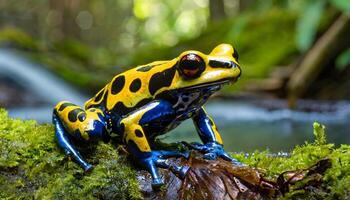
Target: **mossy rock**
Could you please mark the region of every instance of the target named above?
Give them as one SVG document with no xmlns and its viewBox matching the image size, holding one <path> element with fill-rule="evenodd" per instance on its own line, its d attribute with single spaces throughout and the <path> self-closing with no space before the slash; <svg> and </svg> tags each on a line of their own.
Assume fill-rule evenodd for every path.
<svg viewBox="0 0 350 200">
<path fill-rule="evenodd" d="M 127 159 L 126 155 L 118 154 L 118 145 L 100 143 L 96 145 L 86 147 L 83 153 L 87 160 L 95 166 L 94 170 L 88 174 L 84 174 L 82 169 L 75 163 L 69 160 L 58 147 L 54 138 L 54 130 L 52 125 L 40 125 L 33 121 L 25 121 L 9 118 L 5 109 L 0 109 L 0 199 L 123 199 L 140 199 L 148 197 L 144 189 L 146 185 L 137 179 L 142 173 L 150 179 L 146 172 L 135 168 Z M 327 144 L 323 125 L 315 124 L 315 131 L 316 141 L 312 143 L 307 143 L 294 149 L 287 158 L 274 155 L 269 152 L 256 152 L 252 154 L 232 154 L 239 160 L 249 165 L 251 169 L 259 169 L 258 173 L 262 176 L 277 183 L 283 172 L 291 170 L 305 169 L 326 158 L 332 161 L 331 168 L 324 172 L 324 176 L 319 177 L 314 185 L 316 179 L 312 177 L 289 187 L 284 196 L 278 197 L 292 199 L 298 198 L 335 199 L 345 199 L 350 198 L 350 145 L 344 145 L 336 147 L 332 144 Z M 156 194 L 159 199 L 164 195 L 164 190 L 160 190 Z M 196 173 L 197 168 L 193 168 L 191 174 Z M 162 172 L 172 176 L 168 171 L 162 170 Z"/>
<path fill-rule="evenodd" d="M 88 161 L 96 166 L 91 174 L 84 174 L 80 167 L 75 163 L 68 160 L 64 155 L 57 145 L 54 138 L 54 130 L 52 125 L 40 125 L 33 121 L 24 121 L 8 118 L 6 110 L 0 109 L 0 199 L 64 199 L 141 199 L 135 172 L 128 164 L 123 157 L 118 155 L 116 148 L 111 144 L 99 144 L 88 156 Z"/>
</svg>

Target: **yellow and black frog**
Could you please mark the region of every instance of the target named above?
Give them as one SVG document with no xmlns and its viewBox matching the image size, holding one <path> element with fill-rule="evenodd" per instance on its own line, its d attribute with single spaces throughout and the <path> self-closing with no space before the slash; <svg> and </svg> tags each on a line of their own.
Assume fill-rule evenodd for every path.
<svg viewBox="0 0 350 200">
<path fill-rule="evenodd" d="M 234 82 L 241 76 L 241 70 L 238 61 L 238 54 L 230 44 L 220 44 L 212 50 L 209 56 L 198 51 L 186 51 L 170 61 L 157 61 L 149 64 L 136 67 L 118 75 L 93 97 L 85 103 L 85 109 L 65 101 L 58 103 L 53 112 L 53 121 L 59 146 L 87 171 L 92 170 L 92 165 L 86 162 L 74 146 L 71 141 L 94 141 L 101 139 L 106 142 L 114 139 L 126 145 L 128 150 L 145 169 L 149 171 L 152 176 L 152 186 L 161 186 L 163 182 L 158 173 L 157 167 L 169 169 L 183 178 L 189 168 L 185 166 L 170 166 L 165 158 L 182 156 L 188 159 L 189 153 L 185 152 L 158 150 L 153 150 L 155 137 L 164 134 L 178 126 L 182 121 L 191 118 L 203 143 L 185 144 L 204 153 L 205 159 L 214 159 L 220 157 L 235 164 L 241 164 L 224 151 L 222 139 L 213 121 L 205 111 L 203 105 L 213 93 L 219 90 L 225 84 Z"/>
</svg>

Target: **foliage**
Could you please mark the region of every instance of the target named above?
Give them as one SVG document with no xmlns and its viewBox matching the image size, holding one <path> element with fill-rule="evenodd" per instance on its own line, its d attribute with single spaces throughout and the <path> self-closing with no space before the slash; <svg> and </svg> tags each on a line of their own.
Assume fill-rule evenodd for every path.
<svg viewBox="0 0 350 200">
<path fill-rule="evenodd" d="M 301 13 L 297 22 L 297 29 L 296 40 L 297 46 L 300 51 L 304 52 L 310 48 L 315 40 L 320 24 L 322 24 L 322 16 L 327 15 L 326 5 L 328 3 L 339 10 L 343 12 L 350 13 L 350 3 L 346 0 L 321 0 L 317 1 L 311 0 L 305 1 L 299 1 L 298 7 L 300 7 Z"/>
<path fill-rule="evenodd" d="M 336 65 L 337 69 L 341 71 L 342 69 L 343 71 L 346 67 L 350 66 L 350 48 L 349 48 L 345 50 L 337 57 L 336 61 Z"/>
<path fill-rule="evenodd" d="M 24 121 L 8 118 L 5 110 L 1 109 L 0 114 L 0 198 L 38 198 L 59 199 L 63 198 L 74 199 L 84 198 L 89 199 L 137 199 L 142 198 L 135 176 L 135 170 L 130 167 L 124 156 L 118 155 L 116 147 L 111 144 L 98 144 L 95 149 L 91 147 L 85 147 L 85 155 L 96 167 L 90 174 L 84 175 L 81 168 L 75 163 L 67 160 L 56 144 L 53 138 L 53 127 L 49 125 L 39 125 L 34 121 Z M 315 122 L 314 127 L 315 142 L 298 146 L 291 152 L 290 157 L 281 157 L 273 155 L 269 151 L 258 152 L 248 155 L 243 153 L 232 155 L 241 161 L 263 171 L 267 177 L 274 179 L 281 173 L 288 170 L 303 169 L 312 165 L 321 159 L 329 157 L 332 161 L 332 167 L 326 172 L 321 187 L 316 190 L 311 187 L 305 188 L 300 185 L 294 187 L 284 198 L 293 199 L 297 198 L 346 199 L 350 197 L 350 145 L 343 145 L 339 147 L 326 143 L 325 127 Z"/>
<path fill-rule="evenodd" d="M 199 37 L 182 40 L 176 47 L 160 46 L 145 46 L 131 52 L 127 55 L 116 52 L 104 47 L 94 47 L 88 44 L 75 39 L 65 39 L 58 42 L 53 42 L 48 47 L 35 37 L 30 40 L 39 48 L 31 51 L 25 51 L 26 54 L 50 69 L 62 77 L 75 85 L 94 92 L 100 88 L 117 73 L 138 65 L 157 60 L 171 59 L 179 55 L 182 51 L 190 49 L 196 49 L 204 52 L 209 53 L 211 49 L 221 42 L 225 42 L 233 44 L 238 49 L 240 56 L 240 61 L 244 70 L 244 78 L 233 88 L 238 88 L 251 78 L 261 78 L 271 70 L 275 65 L 288 63 L 291 57 L 297 53 L 296 47 L 292 39 L 295 31 L 291 24 L 295 23 L 296 17 L 296 13 L 285 10 L 273 9 L 263 13 L 257 18 L 255 14 L 251 13 L 243 14 L 235 18 L 218 22 L 207 29 Z M 17 47 L 21 47 L 27 49 L 22 43 L 16 43 Z M 123 67 L 114 67 L 117 64 Z M 19 29 L 16 32 L 24 32 Z M 279 38 L 274 36 L 279 34 Z"/>
<path fill-rule="evenodd" d="M 335 7 L 342 11 L 343 12 L 350 13 L 350 5 L 348 1 L 346 0 L 330 0 L 331 4 Z"/>
<path fill-rule="evenodd" d="M 19 29 L 15 28 L 7 27 L 8 28 L 3 28 L 0 32 L 0 45 L 3 45 L 7 43 L 9 44 L 16 45 L 20 48 L 27 49 L 31 49 L 33 50 L 38 48 L 37 44 L 32 37 L 23 31 Z"/>
<path fill-rule="evenodd" d="M 204 30 L 207 25 L 209 16 L 208 1 L 201 0 L 193 1 L 186 0 L 172 1 L 152 0 L 150 1 L 134 0 L 133 11 L 135 19 L 130 19 L 131 23 L 133 21 L 138 24 L 139 33 L 140 39 L 144 45 L 161 46 L 173 46 L 181 40 L 193 38 L 199 35 Z"/>
<path fill-rule="evenodd" d="M 313 42 L 318 33 L 332 21 L 332 12 L 325 0 L 316 1 L 251 1 L 248 9 L 240 11 L 237 4 L 230 4 L 224 0 L 226 17 L 218 21 L 211 21 L 210 16 L 216 13 L 210 13 L 211 1 L 201 0 L 162 1 L 158 0 L 146 1 L 102 1 L 91 0 L 83 2 L 79 1 L 74 6 L 67 3 L 48 4 L 47 2 L 35 1 L 17 7 L 9 2 L 0 6 L 0 10 L 10 16 L 16 15 L 27 15 L 32 17 L 13 22 L 16 28 L 10 28 L 18 32 L 27 33 L 31 41 L 30 47 L 16 38 L 18 34 L 11 34 L 13 39 L 2 36 L 0 29 L 0 41 L 7 41 L 20 49 L 31 50 L 26 52 L 37 61 L 43 64 L 65 79 L 89 92 L 96 92 L 117 73 L 141 64 L 157 60 L 171 59 L 179 55 L 183 50 L 196 49 L 207 53 L 216 45 L 224 42 L 234 44 L 240 55 L 240 61 L 243 71 L 242 79 L 233 87 L 225 87 L 225 92 L 240 89 L 251 79 L 257 79 L 265 77 L 275 66 L 288 65 L 298 56 L 298 49 L 308 49 Z M 346 5 L 342 0 L 332 0 L 340 6 Z M 29 29 L 25 24 L 33 24 Z M 25 9 L 32 6 L 34 9 Z"/>
<path fill-rule="evenodd" d="M 322 14 L 325 8 L 325 5 L 326 1 L 324 0 L 320 0 L 318 1 L 307 1 L 306 5 L 305 6 L 305 10 L 298 21 L 297 26 L 297 33 L 296 37 L 297 45 L 301 51 L 305 52 L 312 44 L 315 38 L 317 30 L 318 25 Z"/>
<path fill-rule="evenodd" d="M 116 148 L 109 144 L 99 144 L 96 149 L 88 148 L 89 152 L 88 157 L 89 162 L 93 163 L 96 167 L 91 174 L 84 175 L 80 167 L 73 162 L 67 160 L 56 144 L 53 136 L 54 132 L 52 125 L 39 125 L 34 121 L 24 121 L 8 118 L 5 110 L 0 109 L 0 192 L 0 199 L 19 199 L 23 198 L 27 199 L 31 198 L 42 199 L 62 199 L 63 197 L 67 199 L 91 199 L 95 198 L 102 199 L 141 199 L 140 194 L 135 176 L 135 172 L 116 151 Z"/>
</svg>

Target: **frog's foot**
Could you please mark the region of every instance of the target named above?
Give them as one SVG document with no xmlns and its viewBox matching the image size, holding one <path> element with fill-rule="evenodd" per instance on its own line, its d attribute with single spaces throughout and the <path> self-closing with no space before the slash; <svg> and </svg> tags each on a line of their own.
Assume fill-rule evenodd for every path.
<svg viewBox="0 0 350 200">
<path fill-rule="evenodd" d="M 159 167 L 169 169 L 176 175 L 180 178 L 183 179 L 186 175 L 190 167 L 186 166 L 177 166 L 176 164 L 172 163 L 171 163 L 165 158 L 176 157 L 182 157 L 186 159 L 188 159 L 190 156 L 190 152 L 188 151 L 183 152 L 175 151 L 170 151 L 161 150 L 157 151 L 153 151 L 154 155 L 157 156 L 156 160 L 155 162 L 157 167 Z"/>
<path fill-rule="evenodd" d="M 188 159 L 190 156 L 190 152 L 188 151 L 181 152 L 179 151 L 169 151 L 163 150 L 159 150 L 157 151 L 153 151 L 155 155 L 156 155 L 162 158 L 179 157 L 184 157 L 182 158 Z"/>
<path fill-rule="evenodd" d="M 91 173 L 90 172 L 93 170 L 94 166 L 82 159 L 77 159 L 78 164 L 83 168 L 85 174 Z M 77 156 L 72 153 L 68 151 L 64 151 L 68 160 L 76 159 Z"/>
<path fill-rule="evenodd" d="M 246 165 L 233 158 L 223 149 L 223 145 L 220 144 L 216 142 L 209 142 L 205 144 L 196 143 L 192 143 L 182 142 L 183 144 L 191 149 L 194 149 L 204 153 L 204 154 L 203 158 L 209 160 L 214 160 L 218 158 L 219 157 L 230 162 L 235 165 L 242 166 L 246 166 Z"/>
<path fill-rule="evenodd" d="M 171 171 L 181 179 L 184 179 L 187 173 L 190 168 L 189 166 L 179 166 L 173 163 L 170 163 L 169 160 L 165 159 L 160 159 L 156 160 L 156 166 L 162 168 L 169 169 Z"/>
<path fill-rule="evenodd" d="M 93 165 L 92 165 L 88 163 L 86 164 L 88 165 L 84 166 L 84 173 L 86 174 L 90 173 L 93 169 L 94 168 Z"/>
<path fill-rule="evenodd" d="M 162 168 L 168 169 L 178 176 L 178 177 L 183 179 L 186 175 L 189 168 L 188 166 L 178 166 L 175 164 L 169 162 L 166 158 L 173 157 L 183 157 L 188 158 L 190 153 L 186 152 L 185 153 L 174 151 L 166 151 L 160 150 L 162 151 L 152 151 L 149 156 L 145 157 L 140 160 L 141 165 L 145 166 L 146 168 L 150 173 L 152 177 L 152 188 L 157 189 L 163 185 L 164 183 L 162 179 L 159 175 L 158 172 L 157 167 Z"/>
</svg>

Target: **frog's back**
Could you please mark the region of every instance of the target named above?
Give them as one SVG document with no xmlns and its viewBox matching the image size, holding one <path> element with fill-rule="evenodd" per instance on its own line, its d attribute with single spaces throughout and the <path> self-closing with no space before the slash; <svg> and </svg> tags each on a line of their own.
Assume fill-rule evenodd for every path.
<svg viewBox="0 0 350 200">
<path fill-rule="evenodd" d="M 137 67 L 129 70 L 123 73 L 117 75 L 102 89 L 92 98 L 88 100 L 85 104 L 86 109 L 93 107 L 98 107 L 104 110 L 112 112 L 121 116 L 127 114 L 140 107 L 148 103 L 153 100 L 155 95 L 150 82 L 152 82 L 151 79 L 154 79 L 155 75 L 164 73 L 164 71 L 170 68 L 172 69 L 175 63 L 174 59 L 170 61 L 159 61 Z M 175 69 L 170 72 L 175 74 Z M 160 86 L 158 82 L 157 86 Z"/>
</svg>

